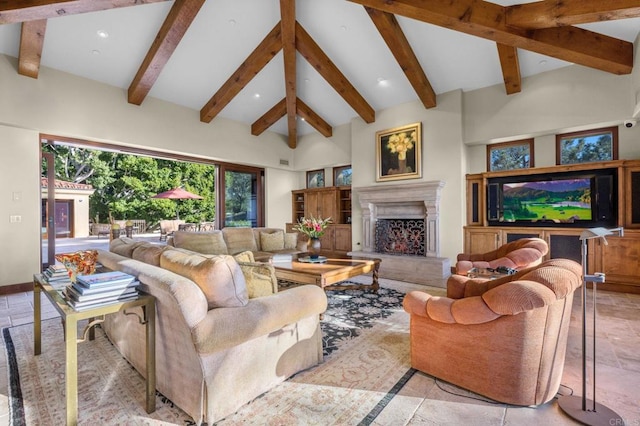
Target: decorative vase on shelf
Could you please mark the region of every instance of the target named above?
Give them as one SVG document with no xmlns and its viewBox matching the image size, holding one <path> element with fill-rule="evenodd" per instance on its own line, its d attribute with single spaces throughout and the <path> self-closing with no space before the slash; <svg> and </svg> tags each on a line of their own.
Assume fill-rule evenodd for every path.
<svg viewBox="0 0 640 426">
<path fill-rule="evenodd" d="M 319 256 L 321 248 L 321 243 L 319 238 L 311 238 L 309 243 L 309 247 L 310 257 L 313 259 L 317 259 Z"/>
</svg>

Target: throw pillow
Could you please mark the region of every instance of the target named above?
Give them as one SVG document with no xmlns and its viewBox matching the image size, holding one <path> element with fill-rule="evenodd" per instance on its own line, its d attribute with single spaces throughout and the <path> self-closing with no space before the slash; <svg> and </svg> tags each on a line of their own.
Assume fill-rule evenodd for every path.
<svg viewBox="0 0 640 426">
<path fill-rule="evenodd" d="M 251 263 L 255 262 L 253 252 L 249 251 L 244 251 L 233 256 L 236 261 L 240 263 L 240 262 Z"/>
<path fill-rule="evenodd" d="M 203 292 L 207 300 L 209 309 L 224 307 L 242 307 L 248 303 L 248 292 L 245 279 L 240 267 L 232 256 L 224 255 L 211 256 L 194 253 L 187 253 L 176 250 L 166 250 L 160 257 L 160 267 L 190 279 L 196 283 Z"/>
<path fill-rule="evenodd" d="M 200 232 L 175 231 L 173 237 L 173 246 L 193 251 L 204 254 L 229 254 L 221 231 Z"/>
<path fill-rule="evenodd" d="M 297 233 L 285 233 L 284 236 L 284 249 L 297 249 L 298 235 Z"/>
<path fill-rule="evenodd" d="M 260 263 L 239 262 L 240 268 L 241 268 L 247 284 L 248 294 L 249 299 L 266 296 L 277 293 L 277 279 L 275 275 L 275 271 L 272 266 Z"/>
<path fill-rule="evenodd" d="M 272 233 L 260 232 L 260 240 L 262 251 L 267 251 L 271 252 L 281 250 L 283 250 L 285 245 L 284 236 L 284 231 L 277 231 Z"/>
</svg>

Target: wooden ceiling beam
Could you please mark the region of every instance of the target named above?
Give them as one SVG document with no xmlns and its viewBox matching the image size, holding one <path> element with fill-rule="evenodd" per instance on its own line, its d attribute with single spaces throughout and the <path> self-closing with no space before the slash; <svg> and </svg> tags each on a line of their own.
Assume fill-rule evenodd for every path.
<svg viewBox="0 0 640 426">
<path fill-rule="evenodd" d="M 39 74 L 39 71 L 47 22 L 46 18 L 41 20 L 30 21 L 22 23 L 18 63 L 18 73 L 22 75 L 37 79 Z"/>
<path fill-rule="evenodd" d="M 200 115 L 201 121 L 209 123 L 268 63 L 282 48 L 281 29 L 280 23 L 277 23 L 270 32 L 231 76 L 213 96 L 201 110 Z"/>
<path fill-rule="evenodd" d="M 548 0 L 539 2 L 510 6 L 506 8 L 506 23 L 510 26 L 533 29 L 547 28 L 605 21 L 640 17 L 640 3 L 636 0 Z"/>
<path fill-rule="evenodd" d="M 295 149 L 297 142 L 297 120 L 296 107 L 297 91 L 296 52 L 295 37 L 296 23 L 295 0 L 280 0 L 280 4 L 282 36 L 282 44 L 284 67 L 285 91 L 288 131 L 288 144 L 290 148 Z"/>
<path fill-rule="evenodd" d="M 517 48 L 498 43 L 497 46 L 498 53 L 502 70 L 506 93 L 509 95 L 521 92 L 521 77 L 519 65 L 519 60 L 517 52 Z"/>
<path fill-rule="evenodd" d="M 287 110 L 286 97 L 281 100 L 262 116 L 252 124 L 251 129 L 251 134 L 255 136 L 259 136 L 261 134 L 283 117 L 287 114 Z"/>
<path fill-rule="evenodd" d="M 140 105 L 146 97 L 173 53 L 200 10 L 205 0 L 176 0 L 167 16 L 154 41 L 128 89 L 128 101 L 133 104 Z"/>
<path fill-rule="evenodd" d="M 327 138 L 332 136 L 332 126 L 330 125 L 316 113 L 306 104 L 301 100 L 297 98 L 297 114 L 301 117 L 310 125 L 314 128 L 320 133 Z"/>
<path fill-rule="evenodd" d="M 168 1 L 170 0 L 2 0 L 0 3 L 0 24 L 8 24 L 53 18 L 116 8 Z"/>
<path fill-rule="evenodd" d="M 392 14 L 367 7 L 364 8 L 367 12 L 412 86 L 425 107 L 426 108 L 432 108 L 436 106 L 436 95 L 427 77 L 395 16 Z"/>
<path fill-rule="evenodd" d="M 343 98 L 365 122 L 370 123 L 375 122 L 375 111 L 366 101 L 349 81 L 300 24 L 296 22 L 296 46 L 298 51 Z"/>
<path fill-rule="evenodd" d="M 432 0 L 428 1 L 420 0 L 348 0 L 354 3 L 450 29 L 491 40 L 503 44 L 527 50 L 615 74 L 629 74 L 633 66 L 633 44 L 625 41 L 572 26 L 532 30 L 510 27 L 506 25 L 506 7 L 485 1 L 469 0 Z"/>
</svg>

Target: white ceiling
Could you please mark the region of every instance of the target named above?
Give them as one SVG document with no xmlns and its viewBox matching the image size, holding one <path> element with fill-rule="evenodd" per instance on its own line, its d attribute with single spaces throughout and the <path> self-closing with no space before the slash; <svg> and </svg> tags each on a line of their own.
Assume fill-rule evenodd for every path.
<svg viewBox="0 0 640 426">
<path fill-rule="evenodd" d="M 148 95 L 194 109 L 196 114 L 280 20 L 279 0 L 207 0 Z M 47 25 L 41 65 L 127 89 L 134 77 L 173 3 L 169 1 L 50 19 Z M 403 103 L 416 100 L 417 96 L 363 7 L 345 0 L 296 0 L 296 15 L 298 21 L 374 109 L 378 111 Z M 459 89 L 467 91 L 502 83 L 502 75 L 495 42 L 405 18 L 397 18 L 418 59 L 437 94 Z M 220 116 L 250 124 L 254 122 L 285 96 L 283 60 L 281 51 L 221 112 Z M 357 114 L 298 53 L 297 72 L 298 96 L 333 127 L 349 122 Z M 585 25 L 580 27 L 632 42 L 640 30 L 640 17 Z M 564 61 L 518 49 L 521 75 L 525 77 L 569 65 Z M 18 57 L 21 24 L 0 24 L 0 53 Z M 285 116 L 268 130 L 287 134 Z M 298 119 L 298 134 L 315 133 L 315 129 Z M 503 6 L 525 3 L 521 0 L 494 1 Z M 106 31 L 109 37 L 98 37 L 98 31 Z M 386 79 L 386 85 L 379 84 L 379 79 Z"/>
</svg>

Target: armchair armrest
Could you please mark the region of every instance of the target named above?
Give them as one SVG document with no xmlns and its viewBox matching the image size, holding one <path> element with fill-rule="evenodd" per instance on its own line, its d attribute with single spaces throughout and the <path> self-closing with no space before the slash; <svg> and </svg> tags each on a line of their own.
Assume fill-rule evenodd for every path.
<svg viewBox="0 0 640 426">
<path fill-rule="evenodd" d="M 445 297 L 436 297 L 420 291 L 412 291 L 405 296 L 403 303 L 404 310 L 410 314 L 430 319 L 439 323 L 454 324 L 479 324 L 492 321 L 501 316 L 490 309 L 482 299 L 478 296 L 457 300 Z"/>
</svg>

